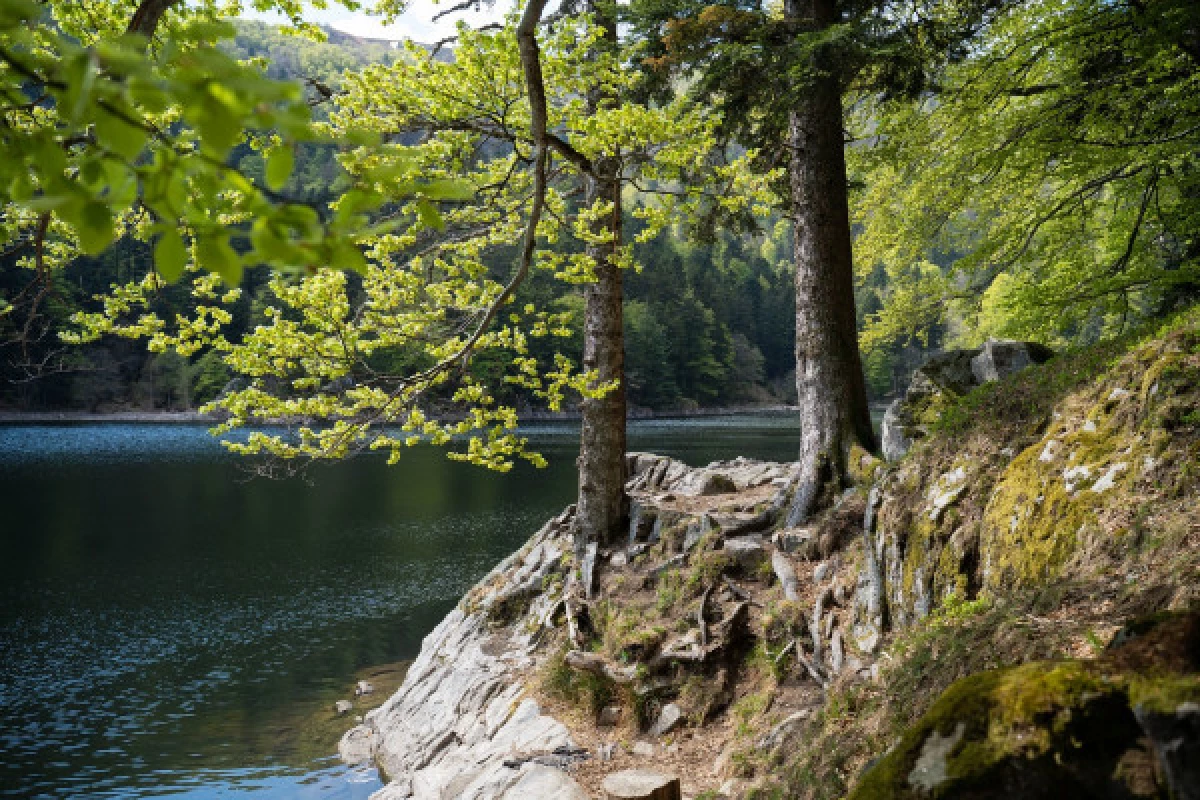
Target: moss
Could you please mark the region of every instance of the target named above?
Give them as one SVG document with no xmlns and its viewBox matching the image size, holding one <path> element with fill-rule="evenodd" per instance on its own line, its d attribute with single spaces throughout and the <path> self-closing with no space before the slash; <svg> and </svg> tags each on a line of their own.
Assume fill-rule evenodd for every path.
<svg viewBox="0 0 1200 800">
<path fill-rule="evenodd" d="M 1021 796 L 1021 787 L 1052 786 L 1059 780 L 1066 795 L 1078 778 L 1071 768 L 1071 761 L 1099 759 L 1114 765 L 1097 779 L 1105 783 L 1123 752 L 1135 743 L 1139 732 L 1126 703 L 1123 686 L 1102 676 L 1093 666 L 1081 661 L 1035 663 L 968 676 L 952 685 L 886 757 L 868 772 L 850 797 L 855 799 L 913 797 L 919 794 L 913 778 L 935 735 L 951 742 L 940 775 L 931 779 L 934 796 L 982 797 Z"/>
<path fill-rule="evenodd" d="M 724 551 L 703 549 L 697 548 L 691 559 L 688 572 L 684 583 L 688 591 L 692 592 L 715 584 L 732 565 L 730 557 Z"/>
<path fill-rule="evenodd" d="M 754 725 L 770 707 L 774 699 L 774 692 L 770 690 L 763 690 L 746 695 L 738 700 L 730 709 L 731 715 L 735 723 L 735 731 L 738 736 L 744 738 L 748 737 L 756 731 Z"/>
<path fill-rule="evenodd" d="M 923 514 L 919 514 L 908 532 L 902 571 L 902 586 L 905 597 L 910 600 L 916 596 L 918 579 L 929 579 L 926 570 L 932 554 L 937 553 L 939 526 Z"/>
<path fill-rule="evenodd" d="M 807 630 L 807 616 L 803 607 L 798 603 L 785 600 L 784 601 L 769 603 L 764 610 L 760 622 L 763 638 L 768 645 L 775 647 L 784 646 Z"/>
<path fill-rule="evenodd" d="M 676 571 L 670 571 L 660 578 L 656 591 L 656 611 L 661 614 L 668 612 L 677 604 L 681 596 L 682 584 L 681 576 Z"/>
<path fill-rule="evenodd" d="M 621 636 L 615 646 L 614 656 L 623 662 L 638 662 L 643 661 L 656 651 L 660 647 L 666 636 L 666 629 L 662 626 L 648 621 L 641 626 L 628 631 L 625 635 Z"/>
<path fill-rule="evenodd" d="M 1178 708 L 1185 703 L 1200 703 L 1200 676 L 1193 675 L 1181 676 L 1159 675 L 1150 677 L 1136 676 L 1129 680 L 1128 689 L 1130 703 L 1136 707 L 1140 707 L 1153 712 L 1175 714 Z"/>
<path fill-rule="evenodd" d="M 884 463 L 856 442 L 851 445 L 848 457 L 847 471 L 850 478 L 853 483 L 860 486 L 870 486 L 875 480 L 884 467 Z"/>
<path fill-rule="evenodd" d="M 1070 492 L 1063 476 L 1063 464 L 1059 459 L 1046 463 L 1039 458 L 1045 447 L 1044 442 L 1038 442 L 1024 451 L 1010 464 L 997 484 L 985 509 L 981 533 L 981 546 L 990 569 L 984 577 L 984 584 L 990 588 L 1033 585 L 1051 580 L 1075 549 L 1080 530 L 1095 523 L 1096 494 L 1079 487 Z M 1099 477 L 1098 468 L 1094 466 L 1090 481 Z"/>
</svg>

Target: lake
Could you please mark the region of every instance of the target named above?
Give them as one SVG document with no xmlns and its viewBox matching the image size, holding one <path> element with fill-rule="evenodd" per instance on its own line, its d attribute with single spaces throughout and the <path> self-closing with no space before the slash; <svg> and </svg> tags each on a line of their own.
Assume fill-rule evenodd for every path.
<svg viewBox="0 0 1200 800">
<path fill-rule="evenodd" d="M 199 425 L 92 424 L 0 426 L 0 797 L 316 798 L 346 800 L 365 798 L 381 784 L 374 769 L 342 767 L 335 757 L 337 736 L 354 722 L 331 711 L 334 700 L 352 698 L 354 682 L 364 676 L 388 688 L 402 677 L 395 664 L 416 656 L 422 639 L 473 583 L 575 497 L 577 428 L 567 423 L 530 427 L 530 436 L 551 464 L 544 470 L 521 466 L 503 475 L 448 461 L 433 449 L 413 449 L 395 467 L 374 456 L 315 468 L 304 479 L 255 479 Z M 630 447 L 674 456 L 695 465 L 739 455 L 785 461 L 796 457 L 799 432 L 792 416 L 738 416 L 631 422 Z"/>
</svg>

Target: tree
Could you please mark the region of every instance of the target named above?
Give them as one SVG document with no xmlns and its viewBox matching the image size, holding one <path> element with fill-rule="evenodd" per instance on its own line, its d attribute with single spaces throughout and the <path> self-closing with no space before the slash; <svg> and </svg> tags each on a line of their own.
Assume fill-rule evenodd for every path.
<svg viewBox="0 0 1200 800">
<path fill-rule="evenodd" d="M 617 537 L 626 525 L 629 504 L 624 488 L 627 475 L 625 467 L 627 404 L 624 367 L 623 290 L 622 264 L 619 255 L 622 245 L 622 188 L 627 177 L 623 175 L 620 146 L 603 153 L 593 161 L 586 179 L 585 203 L 605 205 L 605 213 L 597 220 L 598 240 L 588 244 L 588 255 L 593 264 L 595 280 L 585 288 L 585 301 L 583 367 L 594 372 L 598 381 L 610 383 L 614 388 L 602 396 L 585 396 L 582 401 L 581 442 L 576 525 L 584 537 L 604 543 Z M 604 0 L 588 0 L 585 5 L 602 33 L 596 42 L 597 52 L 614 57 L 619 49 L 615 3 Z M 588 113 L 594 115 L 618 102 L 618 94 L 598 82 L 586 89 Z"/>
<path fill-rule="evenodd" d="M 246 380 L 210 406 L 230 416 L 220 430 L 283 420 L 294 424 L 289 433 L 254 432 L 230 446 L 241 453 L 273 455 L 284 468 L 311 459 L 340 458 L 362 449 L 383 449 L 398 459 L 404 447 L 423 441 L 462 445 L 451 457 L 506 470 L 518 456 L 541 463 L 518 432 L 516 409 L 497 401 L 493 388 L 480 380 L 479 363 L 496 379 L 522 387 L 557 409 L 569 391 L 597 401 L 620 386 L 620 276 L 632 263 L 632 249 L 613 228 L 621 187 L 634 179 L 673 190 L 629 212 L 645 225 L 638 235 L 651 238 L 689 205 L 689 175 L 702 171 L 723 180 L 737 167 L 709 165 L 714 120 L 685 100 L 653 107 L 602 100 L 622 96 L 638 78 L 620 52 L 596 47 L 609 34 L 584 18 L 566 18 L 537 35 L 536 3 L 495 32 L 461 30 L 455 59 L 444 63 L 414 45 L 397 61 L 346 75 L 327 124 L 333 137 L 363 127 L 376 135 L 371 144 L 342 152 L 342 165 L 363 189 L 379 195 L 387 216 L 361 237 L 358 273 L 322 269 L 307 275 L 275 273 L 269 281 L 263 322 L 240 337 L 226 334 L 237 291 L 222 291 L 215 276 L 189 272 L 195 303 L 193 313 L 173 320 L 146 313 L 160 284 L 155 275 L 114 292 L 105 313 L 79 315 L 83 340 L 106 334 L 149 338 L 151 348 L 191 354 L 207 346 L 225 353 L 225 362 Z M 604 326 L 615 299 L 618 329 L 588 333 L 582 373 L 557 353 L 547 364 L 532 354 L 531 339 L 571 335 L 564 314 L 519 301 L 529 275 L 539 271 L 588 288 L 598 284 L 601 270 L 609 270 L 609 287 L 600 291 Z M 611 406 L 604 406 L 594 438 L 584 438 L 583 451 L 608 465 L 618 461 L 619 479 L 595 483 L 600 512 L 580 525 L 581 539 L 611 536 L 623 501 L 624 411 L 610 428 Z M 500 281 L 490 272 L 488 260 L 507 253 L 510 270 Z M 338 215 L 357 202 L 349 192 L 334 203 Z M 733 193 L 720 201 L 747 207 L 750 197 Z M 432 199 L 454 200 L 437 213 L 429 213 Z M 458 420 L 430 412 L 466 409 Z"/>
<path fill-rule="evenodd" d="M 787 524 L 800 524 L 844 484 L 853 463 L 875 448 L 857 339 L 842 101 L 848 96 L 881 91 L 911 93 L 924 87 L 928 63 L 955 56 L 989 3 L 899 3 L 877 0 L 785 0 L 781 14 L 759 0 L 719 2 L 703 0 L 644 0 L 636 6 L 636 21 L 654 47 L 647 65 L 665 75 L 681 71 L 689 76 L 693 91 L 724 109 L 728 134 L 762 149 L 765 170 L 782 166 L 781 195 L 793 227 L 796 295 L 796 381 L 802 428 L 798 469 Z"/>
</svg>

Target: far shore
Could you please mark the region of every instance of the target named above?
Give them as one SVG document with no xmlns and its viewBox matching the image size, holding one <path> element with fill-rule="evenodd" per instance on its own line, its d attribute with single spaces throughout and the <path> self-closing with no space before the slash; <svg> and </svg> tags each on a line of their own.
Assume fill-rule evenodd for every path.
<svg viewBox="0 0 1200 800">
<path fill-rule="evenodd" d="M 26 411 L 0 410 L 0 425 L 67 423 L 201 424 L 214 425 L 220 422 L 220 418 L 195 411 L 177 411 L 159 410 L 145 411 L 121 410 L 97 412 L 71 410 L 61 411 Z M 630 420 L 696 418 L 741 415 L 786 415 L 798 413 L 797 406 L 779 405 L 738 406 L 656 411 L 647 409 L 631 409 L 627 416 Z M 578 421 L 581 415 L 579 411 L 552 412 L 548 411 L 521 411 L 520 416 L 522 422 Z M 872 404 L 872 412 L 881 413 L 885 404 Z M 446 415 L 445 419 L 452 419 L 452 415 Z"/>
<path fill-rule="evenodd" d="M 194 411 L 177 411 L 155 410 L 151 411 L 110 411 L 100 412 L 78 411 L 0 411 L 0 424 L 73 423 L 127 423 L 172 424 L 188 423 L 212 425 L 221 421 L 217 417 Z M 645 419 L 701 417 L 747 414 L 794 414 L 797 408 L 784 405 L 708 408 L 664 411 L 630 410 L 628 419 Z M 520 414 L 521 420 L 530 422 L 551 421 L 573 421 L 580 419 L 580 411 L 551 412 L 547 411 L 527 411 Z"/>
</svg>

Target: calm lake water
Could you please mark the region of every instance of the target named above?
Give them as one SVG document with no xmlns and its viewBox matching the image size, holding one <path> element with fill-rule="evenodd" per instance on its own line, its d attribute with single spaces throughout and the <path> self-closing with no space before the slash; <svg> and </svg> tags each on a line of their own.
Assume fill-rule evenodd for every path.
<svg viewBox="0 0 1200 800">
<path fill-rule="evenodd" d="M 305 479 L 254 479 L 199 426 L 104 424 L 0 427 L 0 796 L 35 797 L 339 798 L 364 798 L 381 785 L 374 770 L 343 768 L 334 757 L 337 735 L 352 723 L 330 710 L 371 667 L 414 658 L 423 638 L 469 587 L 575 495 L 576 427 L 567 424 L 532 427 L 532 436 L 552 465 L 543 471 L 521 466 L 504 476 L 445 460 L 437 451 L 415 449 L 393 468 L 374 457 L 318 468 Z M 776 460 L 793 459 L 799 432 L 790 416 L 739 416 L 632 423 L 630 447 L 672 455 L 695 465 L 741 455 Z"/>
</svg>

